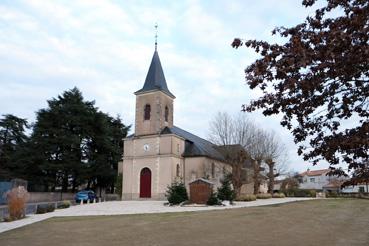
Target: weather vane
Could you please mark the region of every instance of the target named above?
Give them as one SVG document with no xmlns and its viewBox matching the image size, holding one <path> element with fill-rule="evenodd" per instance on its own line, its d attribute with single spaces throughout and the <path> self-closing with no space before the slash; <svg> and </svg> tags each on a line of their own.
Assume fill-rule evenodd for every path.
<svg viewBox="0 0 369 246">
<path fill-rule="evenodd" d="M 158 30 L 158 25 L 159 24 L 155 23 L 155 26 L 154 26 L 156 30 L 155 35 L 155 52 L 157 49 L 157 44 Z"/>
</svg>

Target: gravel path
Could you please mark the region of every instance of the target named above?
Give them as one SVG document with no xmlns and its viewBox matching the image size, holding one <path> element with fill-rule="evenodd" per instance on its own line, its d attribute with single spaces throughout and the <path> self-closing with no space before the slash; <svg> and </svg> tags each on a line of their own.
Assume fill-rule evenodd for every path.
<svg viewBox="0 0 369 246">
<path fill-rule="evenodd" d="M 236 204 L 231 206 L 221 206 L 217 207 L 207 206 L 188 206 L 184 207 L 176 206 L 171 207 L 169 206 L 164 206 L 164 201 L 119 201 L 89 204 L 73 206 L 66 209 L 57 210 L 53 212 L 44 214 L 36 214 L 27 216 L 25 219 L 11 222 L 0 222 L 0 233 L 27 225 L 54 217 L 73 216 L 85 216 L 108 215 L 138 214 L 153 213 L 181 212 L 192 211 L 217 210 L 238 208 L 260 206 L 278 204 L 290 202 L 310 200 L 315 198 L 285 198 L 281 199 L 275 198 L 270 199 L 260 199 L 256 201 L 248 202 L 236 202 Z"/>
</svg>

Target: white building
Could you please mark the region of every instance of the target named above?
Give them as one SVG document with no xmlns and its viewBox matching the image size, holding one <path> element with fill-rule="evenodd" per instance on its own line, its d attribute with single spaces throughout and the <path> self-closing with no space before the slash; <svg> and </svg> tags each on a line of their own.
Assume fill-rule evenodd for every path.
<svg viewBox="0 0 369 246">
<path fill-rule="evenodd" d="M 368 189 L 369 189 L 368 185 L 364 184 L 359 184 L 357 185 L 344 187 L 341 191 L 341 192 L 346 193 L 362 193 L 366 192 L 367 193 L 369 192 Z"/>
<path fill-rule="evenodd" d="M 329 176 L 327 175 L 330 170 L 329 169 L 313 170 L 309 170 L 308 168 L 308 170 L 300 174 L 299 173 L 300 179 L 299 189 L 311 189 L 325 191 L 340 191 L 340 187 L 342 183 L 345 178 L 343 177 Z"/>
</svg>

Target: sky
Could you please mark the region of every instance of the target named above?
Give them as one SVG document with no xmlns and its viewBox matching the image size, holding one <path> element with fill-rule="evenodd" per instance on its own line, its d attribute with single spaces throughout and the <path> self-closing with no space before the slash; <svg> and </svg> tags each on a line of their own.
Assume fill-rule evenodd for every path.
<svg viewBox="0 0 369 246">
<path fill-rule="evenodd" d="M 155 23 L 158 23 L 158 50 L 167 83 L 170 90 L 176 97 L 174 104 L 174 124 L 206 139 L 209 133 L 209 122 L 218 111 L 226 111 L 231 114 L 239 113 L 242 105 L 261 95 L 260 91 L 248 89 L 244 77 L 244 69 L 258 57 L 253 50 L 245 48 L 234 49 L 230 46 L 234 38 L 265 40 L 271 42 L 284 42 L 280 38 L 271 35 L 271 31 L 278 26 L 292 26 L 302 22 L 306 16 L 313 13 L 315 8 L 304 8 L 299 0 L 280 0 L 198 1 L 193 0 L 171 1 L 141 1 L 75 0 L 71 1 L 21 0 L 0 0 L 0 115 L 13 114 L 31 122 L 35 122 L 35 112 L 47 106 L 47 100 L 57 97 L 64 91 L 77 87 L 81 90 L 86 100 L 94 101 L 99 109 L 113 116 L 120 115 L 124 123 L 129 125 L 134 123 L 135 103 L 134 92 L 142 88 L 154 50 Z M 321 163 L 314 167 L 297 155 L 297 149 L 290 132 L 279 124 L 280 116 L 265 117 L 259 112 L 252 112 L 247 116 L 263 129 L 275 132 L 288 149 L 288 165 L 290 170 L 301 171 L 328 167 L 327 163 Z"/>
</svg>

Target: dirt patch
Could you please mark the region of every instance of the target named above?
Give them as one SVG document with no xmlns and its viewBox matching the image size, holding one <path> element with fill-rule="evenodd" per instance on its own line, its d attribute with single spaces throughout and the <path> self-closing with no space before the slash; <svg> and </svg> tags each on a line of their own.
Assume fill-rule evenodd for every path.
<svg viewBox="0 0 369 246">
<path fill-rule="evenodd" d="M 0 234 L 0 245 L 100 245 L 218 245 L 369 245 L 369 201 L 356 199 L 327 199 L 292 203 L 275 206 L 268 206 L 215 211 L 136 215 L 53 218 L 48 220 Z"/>
</svg>

